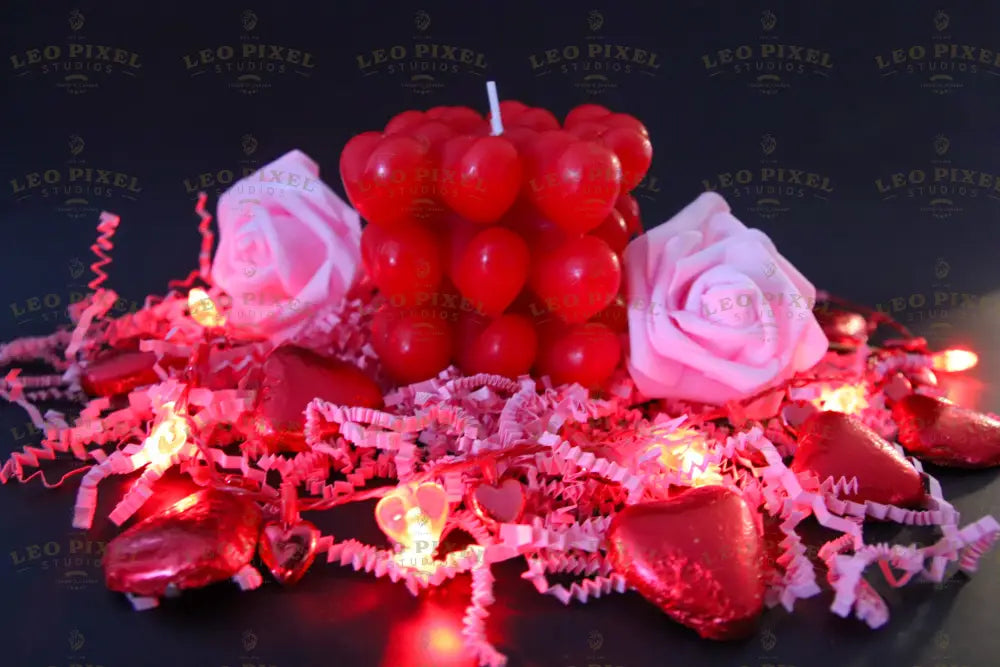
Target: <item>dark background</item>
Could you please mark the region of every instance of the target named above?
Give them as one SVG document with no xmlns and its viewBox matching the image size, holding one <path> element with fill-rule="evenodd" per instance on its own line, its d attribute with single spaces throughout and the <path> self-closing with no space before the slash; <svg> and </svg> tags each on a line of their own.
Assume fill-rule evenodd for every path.
<svg viewBox="0 0 1000 667">
<path fill-rule="evenodd" d="M 1000 305 L 987 297 L 1000 286 L 996 256 L 998 155 L 1000 6 L 989 2 L 833 2 L 536 3 L 488 1 L 460 3 L 228 2 L 6 2 L 0 10 L 3 82 L 0 219 L 6 231 L 0 339 L 44 333 L 65 320 L 65 305 L 84 290 L 97 215 L 104 208 L 122 215 L 108 284 L 122 295 L 121 312 L 196 266 L 198 243 L 193 193 L 206 185 L 214 201 L 227 182 L 297 146 L 318 161 L 326 180 L 341 192 L 336 161 L 348 137 L 378 127 L 402 109 L 460 103 L 486 111 L 485 81 L 496 79 L 501 96 L 548 108 L 561 117 L 576 104 L 593 101 L 638 116 L 650 130 L 655 162 L 638 194 L 647 228 L 664 220 L 721 175 L 748 169 L 759 179 L 761 167 L 795 169 L 829 178 L 833 192 L 819 198 L 797 185 L 769 196 L 723 189 L 740 219 L 769 233 L 783 253 L 818 286 L 857 301 L 881 305 L 938 345 L 969 343 L 983 356 L 980 367 L 951 394 L 983 409 L 1000 410 L 1000 351 L 994 337 Z M 130 665 L 262 666 L 451 664 L 469 586 L 464 579 L 414 599 L 401 586 L 320 563 L 292 590 L 273 583 L 243 595 L 227 584 L 187 595 L 152 612 L 134 614 L 124 599 L 103 589 L 97 543 L 115 535 L 105 522 L 84 536 L 69 528 L 76 481 L 56 491 L 9 485 L 1 489 L 0 566 L 2 664 L 15 666 Z M 635 667 L 644 665 L 981 667 L 1000 663 L 1000 625 L 995 614 L 1000 557 L 990 552 L 974 581 L 913 585 L 887 594 L 893 618 L 878 632 L 828 613 L 829 594 L 799 603 L 793 616 L 770 610 L 759 637 L 727 646 L 702 641 L 632 593 L 568 609 L 519 578 L 520 562 L 498 567 L 497 600 L 488 624 L 492 638 L 514 665 Z M 203 49 L 256 43 L 302 50 L 312 67 L 284 63 L 284 70 L 239 81 L 241 56 L 231 59 L 233 74 L 185 64 Z M 994 472 L 935 472 L 968 522 L 1000 505 Z M 655 52 L 657 68 L 581 57 L 567 74 L 557 65 L 533 70 L 547 49 L 603 43 Z M 484 54 L 486 69 L 410 78 L 416 43 L 447 44 Z M 378 540 L 370 506 L 313 517 L 327 533 Z M 111 71 L 59 70 L 65 62 L 110 63 L 66 56 L 74 43 L 82 54 L 99 45 L 125 51 Z M 2 453 L 38 442 L 19 409 L 3 410 Z M 405 45 L 404 71 L 362 71 L 357 57 Z M 764 44 L 804 46 L 832 67 L 758 57 Z M 132 189 L 68 181 L 72 169 L 117 172 Z M 748 74 L 721 64 L 721 50 L 749 47 Z M 962 169 L 973 183 L 933 182 L 935 169 Z M 881 193 L 896 172 L 926 182 Z M 907 543 L 922 536 L 888 528 L 874 537 Z M 936 44 L 959 44 L 954 55 L 932 58 Z M 924 58 L 893 65 L 893 50 L 920 56 Z M 46 50 L 54 62 L 30 63 L 32 49 Z M 111 484 L 103 492 L 102 517 L 115 499 Z M 27 187 L 47 172 L 54 185 Z"/>
</svg>

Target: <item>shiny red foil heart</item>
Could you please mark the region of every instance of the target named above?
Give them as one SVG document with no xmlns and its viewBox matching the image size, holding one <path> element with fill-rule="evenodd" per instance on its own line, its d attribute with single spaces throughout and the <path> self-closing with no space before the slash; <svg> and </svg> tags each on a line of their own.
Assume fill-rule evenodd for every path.
<svg viewBox="0 0 1000 667">
<path fill-rule="evenodd" d="M 918 394 L 910 394 L 893 405 L 892 415 L 899 429 L 898 440 L 908 453 L 941 466 L 972 468 L 990 467 L 1000 465 L 1000 421 L 973 410 L 968 409 L 942 399 Z"/>
<path fill-rule="evenodd" d="M 478 516 L 483 519 L 503 523 L 514 523 L 522 516 L 525 504 L 525 498 L 523 486 L 515 479 L 505 479 L 497 486 L 486 484 L 480 484 L 470 495 L 470 504 Z"/>
<path fill-rule="evenodd" d="M 799 428 L 799 441 L 791 467 L 796 473 L 811 472 L 822 482 L 831 476 L 835 479 L 857 477 L 858 485 L 855 493 L 840 495 L 842 499 L 860 503 L 866 501 L 910 507 L 922 505 L 925 494 L 920 474 L 893 446 L 856 418 L 841 412 L 825 411 L 810 416 Z"/>
<path fill-rule="evenodd" d="M 863 316 L 857 313 L 839 310 L 829 310 L 821 308 L 814 311 L 817 320 L 830 342 L 845 345 L 856 345 L 866 342 L 868 335 L 868 322 Z"/>
<path fill-rule="evenodd" d="M 378 387 L 363 371 L 352 365 L 338 360 L 326 358 L 309 350 L 285 344 L 273 350 L 263 364 L 262 378 L 257 386 L 254 426 L 255 434 L 262 439 L 271 451 L 304 451 L 306 447 L 303 431 L 305 424 L 304 410 L 315 397 L 339 405 L 381 408 L 382 394 Z"/>
<path fill-rule="evenodd" d="M 283 584 L 293 584 L 300 580 L 312 564 L 315 558 L 320 532 L 311 522 L 301 521 L 287 528 L 278 523 L 273 522 L 265 525 L 260 539 L 259 552 L 262 560 L 269 569 L 276 580 Z"/>
<path fill-rule="evenodd" d="M 764 591 L 765 548 L 758 516 L 737 493 L 720 486 L 707 486 L 691 489 L 672 499 L 629 506 L 615 516 L 607 534 L 610 562 L 641 594 L 677 621 L 697 631 L 701 637 L 720 640 L 745 638 L 755 631 L 756 621 L 763 608 Z"/>
<path fill-rule="evenodd" d="M 111 590 L 146 596 L 163 596 L 170 586 L 180 589 L 194 588 L 230 578 L 251 561 L 257 542 L 262 516 L 257 504 L 244 496 L 216 489 L 204 489 L 179 500 L 161 513 L 149 517 L 127 529 L 108 544 L 103 562 L 107 587 Z"/>
</svg>

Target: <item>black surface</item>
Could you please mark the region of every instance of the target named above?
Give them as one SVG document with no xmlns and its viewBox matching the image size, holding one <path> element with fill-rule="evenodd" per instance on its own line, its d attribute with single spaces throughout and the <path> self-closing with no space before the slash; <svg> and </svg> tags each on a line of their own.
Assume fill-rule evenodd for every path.
<svg viewBox="0 0 1000 667">
<path fill-rule="evenodd" d="M 195 266 L 198 245 L 191 186 L 204 176 L 214 199 L 219 172 L 254 169 L 295 146 L 314 156 L 335 188 L 338 152 L 350 135 L 378 127 L 398 110 L 453 103 L 485 108 L 484 82 L 495 77 L 503 96 L 550 108 L 559 115 L 586 100 L 638 115 L 650 129 L 656 156 L 650 180 L 639 192 L 647 226 L 662 221 L 720 175 L 769 165 L 829 176 L 833 192 L 821 200 L 806 191 L 780 195 L 776 217 L 742 193 L 723 190 L 741 219 L 768 232 L 785 255 L 819 286 L 858 301 L 884 305 L 937 344 L 970 343 L 980 352 L 978 407 L 1000 410 L 1000 349 L 994 336 L 1000 303 L 983 298 L 1000 288 L 995 249 L 1000 193 L 983 174 L 1000 174 L 997 146 L 1000 87 L 998 6 L 988 2 L 622 3 L 503 3 L 492 1 L 457 4 L 313 3 L 5 3 L 0 11 L 5 59 L 0 214 L 7 241 L 0 273 L 4 294 L 0 338 L 43 333 L 62 320 L 66 302 L 84 291 L 97 213 L 104 207 L 122 215 L 109 282 L 130 305 Z M 134 613 L 124 599 L 103 589 L 99 566 L 87 546 L 114 535 L 106 523 L 84 537 L 69 528 L 75 481 L 56 491 L 10 485 L 1 488 L 0 568 L 2 664 L 15 666 L 248 665 L 440 665 L 469 592 L 465 579 L 414 599 L 402 587 L 321 563 L 293 590 L 272 583 L 246 595 L 225 584 L 169 602 L 156 612 Z M 703 642 L 632 593 L 568 609 L 519 578 L 520 563 L 501 566 L 489 632 L 514 665 L 644 665 L 985 667 L 1000 664 L 1000 626 L 995 615 L 1000 557 L 991 551 L 973 581 L 915 585 L 887 594 L 893 618 L 878 632 L 828 613 L 829 594 L 765 614 L 763 634 L 744 643 L 724 645 Z M 452 45 L 486 54 L 486 73 L 436 74 L 431 88 L 417 92 L 399 73 L 362 74 L 357 56 L 417 41 Z M 540 75 L 532 70 L 531 54 L 602 41 L 657 53 L 656 75 L 611 73 L 598 91 L 557 70 Z M 205 48 L 256 43 L 308 51 L 314 68 L 266 77 L 251 90 L 232 88 L 233 76 L 187 71 L 184 59 Z M 709 71 L 721 50 L 766 43 L 802 46 L 828 55 L 832 68 L 788 74 L 763 89 L 748 75 Z M 26 64 L 32 48 L 106 45 L 139 54 L 135 74 L 90 75 L 95 87 L 67 90 L 60 75 Z M 69 176 L 71 168 L 121 172 L 140 192 L 86 190 L 73 204 L 57 191 L 23 188 L 33 173 Z M 969 522 L 1000 507 L 1000 483 L 988 472 L 939 474 L 946 492 Z M 990 60 L 971 74 L 968 60 L 943 59 L 953 79 L 931 81 L 928 74 L 880 67 L 898 48 L 958 44 L 957 53 Z M 879 190 L 895 173 L 934 176 L 934 169 L 964 169 L 975 185 L 941 196 L 903 187 L 894 198 Z M 337 535 L 379 539 L 367 505 L 315 519 Z M 0 453 L 37 442 L 20 410 L 3 409 Z M 890 529 L 882 538 L 904 542 L 924 537 Z M 102 491 L 103 511 L 113 502 L 114 487 Z M 417 10 L 431 20 L 419 31 Z"/>
</svg>

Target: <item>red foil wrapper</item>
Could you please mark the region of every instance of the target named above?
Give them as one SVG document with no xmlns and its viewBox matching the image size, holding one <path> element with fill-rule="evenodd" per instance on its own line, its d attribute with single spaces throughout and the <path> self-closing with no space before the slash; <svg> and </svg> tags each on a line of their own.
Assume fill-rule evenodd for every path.
<svg viewBox="0 0 1000 667">
<path fill-rule="evenodd" d="M 245 497 L 221 490 L 204 489 L 179 500 L 161 513 L 149 517 L 126 530 L 108 544 L 103 562 L 107 587 L 111 590 L 146 596 L 163 596 L 170 585 L 179 589 L 196 588 L 232 577 L 251 560 L 256 547 L 263 515 L 255 502 Z"/>
<path fill-rule="evenodd" d="M 817 320 L 830 342 L 845 345 L 858 345 L 863 343 L 867 340 L 869 332 L 868 323 L 865 317 L 857 313 L 839 310 L 817 309 L 815 315 Z"/>
<path fill-rule="evenodd" d="M 672 499 L 629 506 L 615 516 L 608 533 L 609 556 L 614 567 L 644 596 L 677 621 L 695 630 L 704 638 L 723 640 L 745 638 L 755 631 L 757 618 L 763 610 L 765 554 L 762 532 L 755 513 L 738 494 L 719 485 L 693 488 Z"/>
<path fill-rule="evenodd" d="M 840 412 L 826 411 L 817 413 L 807 419 L 799 429 L 799 442 L 791 467 L 796 473 L 813 472 L 822 482 L 831 476 L 835 479 L 857 477 L 858 485 L 856 492 L 840 495 L 842 499 L 860 503 L 867 501 L 909 507 L 922 505 L 925 494 L 920 474 L 893 446 L 856 418 Z"/>
<path fill-rule="evenodd" d="M 255 434 L 262 439 L 271 451 L 303 451 L 307 448 L 303 432 L 305 424 L 304 409 L 315 397 L 339 405 L 379 408 L 383 405 L 381 391 L 365 373 L 353 365 L 333 359 L 328 359 L 309 350 L 289 345 L 283 345 L 273 350 L 263 365 L 263 374 L 259 384 L 254 420 Z"/>
<path fill-rule="evenodd" d="M 112 396 L 125 394 L 140 386 L 155 383 L 161 381 L 153 368 L 156 362 L 156 355 L 151 352 L 131 351 L 115 353 L 89 364 L 83 371 L 80 378 L 81 387 L 88 396 Z"/>
<path fill-rule="evenodd" d="M 908 453 L 941 466 L 972 468 L 990 467 L 1000 465 L 1000 421 L 973 410 L 968 409 L 942 399 L 918 394 L 910 394 L 893 405 L 892 415 L 899 429 L 898 440 Z"/>
</svg>

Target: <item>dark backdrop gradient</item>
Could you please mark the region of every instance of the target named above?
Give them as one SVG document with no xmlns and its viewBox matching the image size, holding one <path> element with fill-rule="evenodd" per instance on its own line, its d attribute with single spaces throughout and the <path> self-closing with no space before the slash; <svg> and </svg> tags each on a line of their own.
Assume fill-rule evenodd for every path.
<svg viewBox="0 0 1000 667">
<path fill-rule="evenodd" d="M 121 312 L 195 266 L 199 246 L 193 203 L 197 189 L 209 190 L 212 206 L 229 181 L 296 147 L 316 158 L 328 183 L 341 192 L 336 163 L 345 140 L 408 108 L 466 104 L 485 111 L 485 81 L 496 79 L 502 96 L 549 108 L 560 117 L 576 104 L 594 101 L 637 116 L 650 128 L 655 162 L 638 195 L 647 228 L 664 220 L 708 186 L 720 188 L 742 220 L 769 233 L 783 253 L 819 287 L 858 301 L 882 305 L 936 344 L 971 343 L 982 355 L 981 366 L 959 388 L 982 408 L 1000 410 L 1000 348 L 994 339 L 1000 304 L 990 296 L 1000 285 L 996 238 L 1000 208 L 1000 4 L 979 1 L 795 2 L 420 2 L 34 2 L 16 0 L 0 7 L 3 83 L 0 217 L 8 239 L 0 271 L 2 339 L 46 332 L 66 319 L 65 305 L 84 289 L 97 216 L 105 208 L 121 215 L 108 283 L 123 296 Z M 115 534 L 106 521 L 84 536 L 69 529 L 75 481 L 53 492 L 36 485 L 1 487 L 0 566 L 2 664 L 18 667 L 173 665 L 195 666 L 450 665 L 469 584 L 464 579 L 414 599 L 401 587 L 322 562 L 291 590 L 271 583 L 247 595 L 223 584 L 141 614 L 101 585 L 100 543 Z M 990 553 L 976 578 L 886 592 L 893 618 L 878 632 L 828 613 L 829 594 L 798 603 L 795 615 L 770 610 L 758 636 L 740 644 L 711 644 L 672 622 L 634 593 L 568 609 L 519 578 L 521 563 L 500 566 L 490 634 L 514 665 L 638 667 L 647 665 L 984 667 L 1000 664 L 1000 624 L 995 613 L 1000 556 Z M 967 521 L 1000 508 L 1000 483 L 990 471 L 959 474 L 936 471 Z M 368 505 L 316 518 L 326 532 L 375 541 L 379 536 Z M 38 442 L 20 410 L 3 409 L 0 454 Z M 875 526 L 867 537 L 907 543 L 928 534 Z M 114 502 L 114 486 L 103 491 L 101 517 Z M 473 65 L 440 57 L 466 50 Z"/>
</svg>

